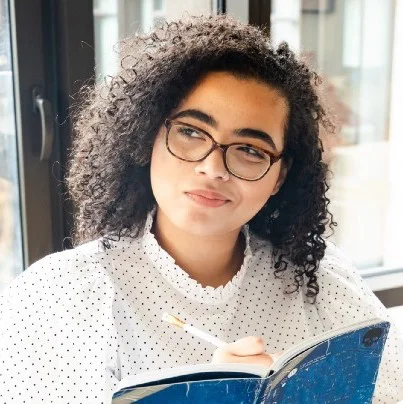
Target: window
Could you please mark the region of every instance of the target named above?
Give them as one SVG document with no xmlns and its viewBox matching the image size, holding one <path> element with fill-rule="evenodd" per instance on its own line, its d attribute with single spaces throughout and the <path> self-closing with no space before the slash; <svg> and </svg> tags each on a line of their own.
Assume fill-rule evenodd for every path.
<svg viewBox="0 0 403 404">
<path fill-rule="evenodd" d="M 224 2 L 209 0 L 195 0 L 191 2 L 184 0 L 171 1 L 167 0 L 94 0 L 95 49 L 97 80 L 103 80 L 106 75 L 116 74 L 118 57 L 116 46 L 119 40 L 136 32 L 146 32 L 152 29 L 156 24 L 178 18 L 187 13 L 191 15 L 210 14 L 225 11 L 243 21 L 248 22 L 248 1 L 228 1 Z M 225 10 L 218 9 L 225 6 Z"/>
<path fill-rule="evenodd" d="M 0 291 L 29 265 L 50 253 L 64 249 L 66 237 L 71 234 L 66 224 L 71 218 L 72 209 L 65 205 L 65 190 L 63 186 L 64 167 L 71 131 L 67 114 L 72 102 L 78 100 L 76 92 L 81 85 L 91 77 L 94 66 L 92 46 L 83 46 L 83 42 L 91 44 L 93 36 L 92 14 L 86 14 L 86 2 L 74 3 L 51 2 L 40 0 L 0 0 Z M 86 27 L 90 27 L 90 39 L 86 33 Z M 75 23 L 77 15 L 80 15 L 80 24 Z"/>
<path fill-rule="evenodd" d="M 331 178 L 330 207 L 339 224 L 333 237 L 335 243 L 351 257 L 364 274 L 386 271 L 394 271 L 403 268 L 403 255 L 399 225 L 403 226 L 403 185 L 399 173 L 399 164 L 403 150 L 403 140 L 401 124 L 398 119 L 398 100 L 403 90 L 401 78 L 397 73 L 403 69 L 402 49 L 403 35 L 396 32 L 403 23 L 402 12 L 396 9 L 394 1 L 358 0 L 322 1 L 290 0 L 286 1 L 274 0 L 272 4 L 271 25 L 273 39 L 276 44 L 285 39 L 296 52 L 303 56 L 322 76 L 324 96 L 335 117 L 339 132 L 334 136 L 322 136 L 325 147 L 325 158 L 329 163 L 333 174 Z"/>
<path fill-rule="evenodd" d="M 11 43 L 8 1 L 0 0 L 0 116 L 0 290 L 23 270 L 20 210 L 20 201 L 17 152 L 17 139 L 15 121 L 13 77 L 11 54 Z"/>
</svg>

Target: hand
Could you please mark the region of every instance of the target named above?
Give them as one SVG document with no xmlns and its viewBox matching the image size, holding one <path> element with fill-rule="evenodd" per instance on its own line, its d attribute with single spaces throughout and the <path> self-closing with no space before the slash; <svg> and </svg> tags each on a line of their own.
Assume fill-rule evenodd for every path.
<svg viewBox="0 0 403 404">
<path fill-rule="evenodd" d="M 254 364 L 269 367 L 280 354 L 278 353 L 270 355 L 264 352 L 264 342 L 262 338 L 254 336 L 249 336 L 221 347 L 217 348 L 213 355 L 212 363 L 243 363 Z"/>
</svg>

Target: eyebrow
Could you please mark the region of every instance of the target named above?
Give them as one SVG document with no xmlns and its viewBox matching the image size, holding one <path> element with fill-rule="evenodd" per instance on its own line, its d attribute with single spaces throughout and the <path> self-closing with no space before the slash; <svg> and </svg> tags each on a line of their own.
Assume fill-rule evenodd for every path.
<svg viewBox="0 0 403 404">
<path fill-rule="evenodd" d="M 217 128 L 218 124 L 216 120 L 210 115 L 206 113 L 196 109 L 188 109 L 180 112 L 174 115 L 171 119 L 176 119 L 184 117 L 189 117 L 194 118 L 205 123 L 213 128 Z M 238 136 L 257 139 L 265 141 L 268 144 L 276 151 L 278 151 L 273 139 L 269 134 L 263 131 L 255 129 L 249 128 L 244 128 L 240 129 L 237 129 L 232 132 Z"/>
</svg>

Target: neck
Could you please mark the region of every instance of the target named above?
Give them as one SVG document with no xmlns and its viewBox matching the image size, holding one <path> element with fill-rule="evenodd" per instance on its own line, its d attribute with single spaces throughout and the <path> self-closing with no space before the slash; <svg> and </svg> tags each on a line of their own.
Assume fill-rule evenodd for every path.
<svg viewBox="0 0 403 404">
<path fill-rule="evenodd" d="M 223 235 L 207 236 L 200 236 L 189 233 L 177 227 L 162 213 L 160 209 L 158 209 L 155 217 L 152 230 L 159 244 L 170 256 L 174 258 L 176 264 L 184 270 L 193 279 L 194 279 L 204 287 L 209 286 L 216 288 L 229 282 L 239 270 L 242 264 L 244 256 L 245 241 L 240 229 Z"/>
</svg>

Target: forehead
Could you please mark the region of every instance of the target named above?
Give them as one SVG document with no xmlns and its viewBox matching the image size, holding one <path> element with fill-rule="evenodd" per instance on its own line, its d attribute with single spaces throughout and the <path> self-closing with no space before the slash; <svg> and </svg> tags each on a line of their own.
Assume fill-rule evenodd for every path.
<svg viewBox="0 0 403 404">
<path fill-rule="evenodd" d="M 267 84 L 248 78 L 239 78 L 228 72 L 213 72 L 206 75 L 190 92 L 180 105 L 175 112 L 190 108 L 198 109 L 210 115 L 216 120 L 218 125 L 217 129 L 221 131 L 229 131 L 241 128 L 252 128 L 270 133 L 279 149 L 284 145 L 284 134 L 288 113 L 288 104 L 285 98 L 275 89 Z"/>
</svg>

